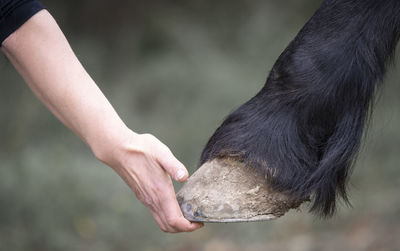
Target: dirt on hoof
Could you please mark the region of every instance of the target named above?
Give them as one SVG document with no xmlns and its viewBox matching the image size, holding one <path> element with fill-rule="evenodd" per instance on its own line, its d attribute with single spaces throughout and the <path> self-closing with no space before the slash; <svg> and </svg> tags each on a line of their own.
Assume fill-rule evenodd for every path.
<svg viewBox="0 0 400 251">
<path fill-rule="evenodd" d="M 247 167 L 243 163 L 230 159 L 215 159 L 204 164 L 190 177 L 182 188 L 177 194 L 177 198 L 184 216 L 190 221 L 201 222 L 243 222 L 269 220 L 277 218 L 285 214 L 288 210 L 298 208 L 303 201 L 295 200 L 284 194 L 273 191 L 268 185 L 264 177 L 251 168 Z"/>
</svg>

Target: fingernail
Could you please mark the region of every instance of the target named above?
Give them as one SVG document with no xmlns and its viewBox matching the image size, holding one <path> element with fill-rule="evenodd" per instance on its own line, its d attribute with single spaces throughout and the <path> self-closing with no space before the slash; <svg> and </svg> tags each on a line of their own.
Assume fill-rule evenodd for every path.
<svg viewBox="0 0 400 251">
<path fill-rule="evenodd" d="M 182 169 L 179 169 L 177 172 L 176 176 L 178 180 L 180 180 L 184 177 L 186 172 Z"/>
</svg>

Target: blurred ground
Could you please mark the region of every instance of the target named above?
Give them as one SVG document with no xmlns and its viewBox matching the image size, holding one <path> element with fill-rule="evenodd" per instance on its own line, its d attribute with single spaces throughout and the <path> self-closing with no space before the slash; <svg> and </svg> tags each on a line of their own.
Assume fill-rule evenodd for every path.
<svg viewBox="0 0 400 251">
<path fill-rule="evenodd" d="M 400 104 L 399 66 L 392 67 L 386 78 L 385 86 L 379 94 L 372 122 L 351 181 L 352 208 L 342 207 L 333 219 L 321 220 L 308 214 L 306 206 L 301 212 L 293 212 L 281 219 L 271 222 L 239 224 L 208 224 L 202 229 L 193 233 L 173 235 L 161 233 L 150 215 L 113 171 L 96 160 L 87 148 L 39 103 L 6 59 L 1 55 L 0 66 L 1 82 L 0 90 L 0 250 L 241 250 L 350 250 L 387 251 L 400 250 L 400 198 L 398 194 L 400 183 Z M 81 0 L 57 1 L 43 0 L 66 34 L 78 56 L 128 125 L 135 131 L 152 133 L 165 142 L 190 170 L 194 172 L 201 150 L 208 138 L 226 115 L 257 92 L 262 86 L 269 70 L 278 56 L 320 3 L 314 0 L 260 1 L 212 1 L 208 0 L 184 1 L 129 1 Z"/>
</svg>

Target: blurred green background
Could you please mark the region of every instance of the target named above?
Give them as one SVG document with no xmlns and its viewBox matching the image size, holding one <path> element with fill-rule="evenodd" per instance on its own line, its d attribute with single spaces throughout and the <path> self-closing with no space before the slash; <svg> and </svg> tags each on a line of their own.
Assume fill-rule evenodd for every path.
<svg viewBox="0 0 400 251">
<path fill-rule="evenodd" d="M 270 222 L 231 224 L 208 224 L 197 232 L 171 235 L 161 232 L 149 213 L 124 183 L 112 170 L 95 159 L 87 147 L 50 114 L 34 96 L 2 54 L 0 62 L 0 250 L 256 250 L 400 250 L 400 168 L 400 114 L 399 85 L 400 67 L 392 67 L 387 74 L 385 86 L 379 93 L 371 126 L 368 132 L 351 181 L 350 195 L 353 207 L 341 206 L 337 215 L 330 220 L 321 220 L 307 213 L 307 206 L 298 212 L 292 212 L 280 219 Z M 255 94 L 262 86 L 275 60 L 319 5 L 317 0 L 262 0 L 245 1 L 177 0 L 117 1 L 95 0 L 42 0 L 64 31 L 77 55 L 127 124 L 135 131 L 152 133 L 167 144 L 192 173 L 195 169 L 202 149 L 208 138 L 226 115 Z"/>
</svg>

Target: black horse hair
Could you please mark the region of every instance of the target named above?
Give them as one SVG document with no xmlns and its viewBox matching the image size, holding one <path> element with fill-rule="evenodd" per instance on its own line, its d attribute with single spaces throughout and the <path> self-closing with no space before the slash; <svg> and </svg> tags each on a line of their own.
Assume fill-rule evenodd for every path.
<svg viewBox="0 0 400 251">
<path fill-rule="evenodd" d="M 348 178 L 357 155 L 365 127 L 370 113 L 375 91 L 383 81 L 385 71 L 393 56 L 400 33 L 400 0 L 324 0 L 318 9 L 278 58 L 271 71 L 263 88 L 252 98 L 229 115 L 217 129 L 206 145 L 201 156 L 200 165 L 215 158 L 234 158 L 259 171 L 274 189 L 288 194 L 298 199 L 312 199 L 310 211 L 326 217 L 334 214 L 338 198 L 348 203 L 348 198 L 346 190 Z"/>
</svg>

